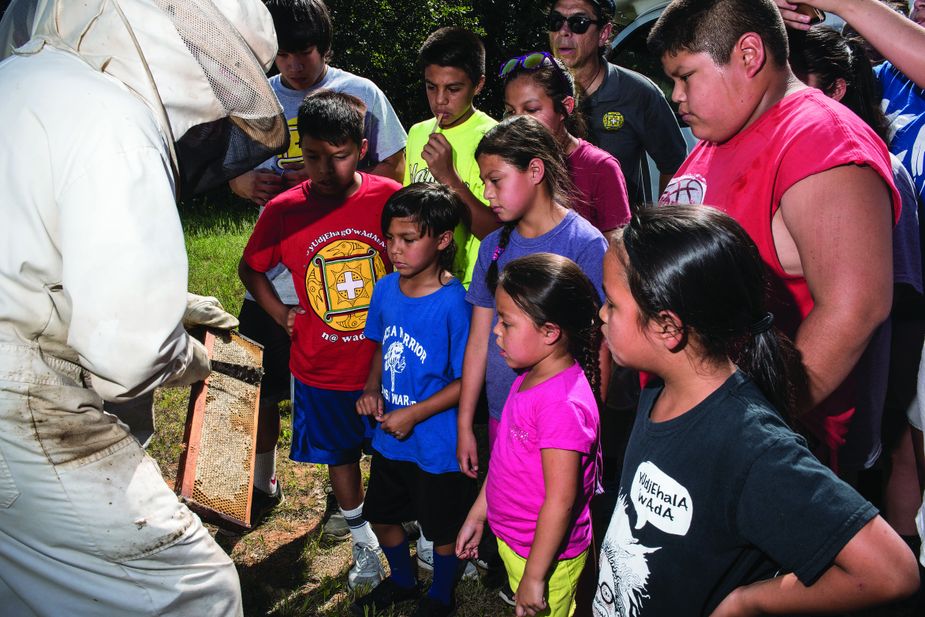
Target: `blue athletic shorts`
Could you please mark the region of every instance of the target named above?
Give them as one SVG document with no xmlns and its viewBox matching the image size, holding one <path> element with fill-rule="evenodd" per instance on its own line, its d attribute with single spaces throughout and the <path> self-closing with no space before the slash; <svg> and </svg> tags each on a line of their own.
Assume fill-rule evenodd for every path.
<svg viewBox="0 0 925 617">
<path fill-rule="evenodd" d="M 371 439 L 373 428 L 368 417 L 357 414 L 355 405 L 363 390 L 338 391 L 316 388 L 305 384 L 293 378 L 292 419 L 292 440 L 290 458 L 295 461 L 332 465 L 338 465 L 358 462 L 361 457 L 365 440 Z"/>
</svg>

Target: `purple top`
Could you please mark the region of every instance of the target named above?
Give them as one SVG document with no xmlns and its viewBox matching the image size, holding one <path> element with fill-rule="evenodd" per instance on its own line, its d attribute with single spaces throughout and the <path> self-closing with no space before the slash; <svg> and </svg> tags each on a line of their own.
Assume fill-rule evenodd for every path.
<svg viewBox="0 0 925 617">
<path fill-rule="evenodd" d="M 535 238 L 525 238 L 518 233 L 516 228 L 512 231 L 508 245 L 498 258 L 499 272 L 510 261 L 518 257 L 541 252 L 548 252 L 567 257 L 575 261 L 598 289 L 599 300 L 603 300 L 602 278 L 603 274 L 603 260 L 607 244 L 602 234 L 584 219 L 573 211 L 569 211 L 563 220 L 552 230 Z M 500 421 L 503 406 L 517 373 L 509 367 L 501 356 L 494 336 L 489 336 L 486 375 L 486 393 L 491 417 Z M 488 289 L 485 278 L 498 244 L 502 229 L 497 229 L 482 240 L 476 265 L 466 299 L 473 306 L 495 309 L 494 294 Z M 496 311 L 492 320 L 492 329 L 497 321 Z"/>
<path fill-rule="evenodd" d="M 630 220 L 630 210 L 626 184 L 619 162 L 611 154 L 584 140 L 579 139 L 579 145 L 568 157 L 567 162 L 571 177 L 576 186 L 578 193 L 572 205 L 573 209 L 603 233 L 625 225 Z"/>
</svg>

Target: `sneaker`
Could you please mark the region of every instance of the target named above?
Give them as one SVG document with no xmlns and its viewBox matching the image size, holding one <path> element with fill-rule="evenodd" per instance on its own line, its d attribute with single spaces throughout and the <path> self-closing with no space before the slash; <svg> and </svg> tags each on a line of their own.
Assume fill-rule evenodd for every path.
<svg viewBox="0 0 925 617">
<path fill-rule="evenodd" d="M 339 542 L 347 539 L 350 535 L 350 528 L 339 508 L 332 491 L 326 494 L 326 517 L 322 526 L 321 538 L 322 542 Z"/>
<path fill-rule="evenodd" d="M 407 589 L 399 586 L 389 577 L 384 580 L 370 592 L 357 599 L 350 608 L 351 615 L 358 617 L 371 617 L 380 611 L 384 611 L 396 604 L 418 599 L 422 593 L 419 585 Z"/>
<path fill-rule="evenodd" d="M 269 514 L 274 509 L 284 501 L 284 495 L 281 483 L 277 480 L 275 492 L 271 495 L 260 489 L 254 487 L 251 509 L 251 527 L 257 527 Z"/>
<path fill-rule="evenodd" d="M 505 581 L 500 588 L 498 593 L 498 597 L 506 604 L 512 607 L 516 607 L 515 595 L 510 586 L 509 582 Z"/>
<path fill-rule="evenodd" d="M 346 540 L 352 535 L 348 524 L 343 516 L 338 510 L 330 514 L 323 524 L 321 538 L 322 542 L 340 542 Z"/>
<path fill-rule="evenodd" d="M 373 546 L 357 543 L 352 546 L 354 562 L 348 573 L 348 589 L 353 590 L 360 586 L 376 587 L 386 576 L 381 561 L 382 553 L 378 546 Z"/>
<path fill-rule="evenodd" d="M 424 596 L 418 604 L 415 610 L 412 614 L 412 617 L 450 617 L 455 614 L 455 602 L 451 605 L 446 605 L 439 601 L 428 596 Z"/>
<path fill-rule="evenodd" d="M 433 572 L 433 543 L 422 535 L 417 540 L 416 550 L 417 562 L 419 568 L 429 572 Z M 461 577 L 462 580 L 475 580 L 478 576 L 478 571 L 475 565 L 471 561 L 467 561 Z"/>
</svg>

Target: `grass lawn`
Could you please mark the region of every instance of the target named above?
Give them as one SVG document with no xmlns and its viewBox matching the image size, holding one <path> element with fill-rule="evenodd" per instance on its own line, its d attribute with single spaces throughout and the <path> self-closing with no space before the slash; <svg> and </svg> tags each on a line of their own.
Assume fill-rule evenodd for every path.
<svg viewBox="0 0 925 617">
<path fill-rule="evenodd" d="M 237 566 L 241 581 L 246 615 L 250 617 L 269 615 L 288 617 L 322 615 L 337 617 L 346 616 L 353 597 L 346 589 L 346 573 L 351 561 L 350 542 L 330 546 L 320 543 L 320 525 L 325 506 L 326 469 L 322 466 L 292 463 L 287 457 L 291 432 L 291 417 L 285 407 L 278 459 L 278 477 L 284 487 L 286 499 L 258 529 L 242 537 L 217 536 L 218 542 L 231 556 Z M 218 297 L 228 311 L 238 314 L 244 291 L 237 275 L 237 264 L 257 216 L 257 209 L 229 195 L 220 195 L 198 200 L 192 207 L 181 209 L 189 261 L 189 288 L 191 292 Z M 159 389 L 156 398 L 156 434 L 147 451 L 158 461 L 168 485 L 173 486 L 180 454 L 190 389 Z M 458 591 L 459 617 L 514 614 L 494 595 L 474 581 L 461 584 Z M 410 607 L 403 609 L 384 614 L 398 617 L 410 614 Z M 364 472 L 368 472 L 368 463 L 364 463 Z"/>
</svg>

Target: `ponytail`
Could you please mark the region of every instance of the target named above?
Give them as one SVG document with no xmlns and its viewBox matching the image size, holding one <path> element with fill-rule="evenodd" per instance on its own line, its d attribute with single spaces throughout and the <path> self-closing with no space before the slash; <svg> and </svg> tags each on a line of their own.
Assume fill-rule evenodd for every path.
<svg viewBox="0 0 925 617">
<path fill-rule="evenodd" d="M 738 357 L 733 359 L 737 366 L 752 379 L 772 405 L 780 411 L 785 418 L 793 418 L 807 390 L 806 374 L 800 361 L 800 355 L 791 341 L 778 330 L 772 327 L 773 319 L 772 313 L 766 313 L 765 317 L 753 324 L 746 336 L 746 341 Z"/>
<path fill-rule="evenodd" d="M 498 244 L 493 251 L 491 263 L 486 273 L 486 285 L 493 295 L 497 286 L 499 271 L 498 261 L 505 250 L 509 243 L 511 234 L 516 226 L 516 222 L 507 222 L 503 226 L 499 235 Z"/>
</svg>

